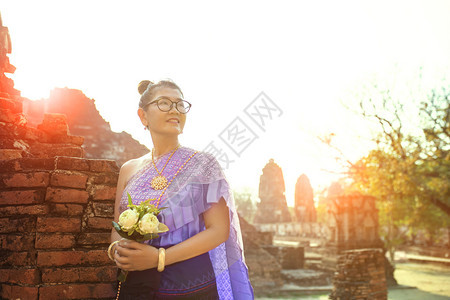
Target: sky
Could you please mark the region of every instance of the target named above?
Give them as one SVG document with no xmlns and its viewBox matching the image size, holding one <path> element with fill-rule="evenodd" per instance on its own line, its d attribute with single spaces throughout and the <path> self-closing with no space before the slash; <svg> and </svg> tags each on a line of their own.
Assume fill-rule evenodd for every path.
<svg viewBox="0 0 450 300">
<path fill-rule="evenodd" d="M 47 98 L 54 87 L 80 88 L 87 97 L 94 99 L 98 110 L 114 131 L 126 131 L 148 147 L 152 147 L 150 135 L 140 123 L 136 114 L 139 98 L 136 84 L 145 78 L 154 81 L 169 77 L 180 86 L 186 99 L 193 104 L 180 140 L 181 145 L 202 150 L 212 143 L 234 162 L 222 165 L 233 190 L 251 190 L 256 201 L 261 170 L 271 158 L 283 169 L 288 205 L 293 205 L 295 184 L 301 174 L 307 174 L 316 194 L 342 175 L 342 165 L 336 161 L 334 151 L 319 141 L 318 137 L 334 133 L 333 142 L 352 161 L 364 156 L 374 145 L 369 141 L 374 127 L 354 112 L 359 97 L 366 96 L 364 87 L 374 82 L 403 90 L 405 104 L 414 100 L 406 95 L 418 86 L 432 86 L 447 75 L 450 64 L 450 1 L 220 1 L 25 1 L 3 0 L 0 5 L 3 24 L 9 28 L 13 49 L 9 59 L 18 70 L 10 76 L 23 96 L 32 99 Z M 232 129 L 245 133 L 242 143 L 237 147 L 238 138 L 231 141 Z M 251 114 L 258 107 L 261 118 Z"/>
</svg>

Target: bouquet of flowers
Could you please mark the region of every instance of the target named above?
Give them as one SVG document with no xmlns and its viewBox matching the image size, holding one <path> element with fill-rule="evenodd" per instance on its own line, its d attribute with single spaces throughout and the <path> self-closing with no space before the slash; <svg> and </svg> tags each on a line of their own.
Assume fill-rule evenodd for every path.
<svg viewBox="0 0 450 300">
<path fill-rule="evenodd" d="M 170 229 L 164 224 L 159 222 L 157 215 L 166 207 L 159 208 L 152 204 L 150 204 L 151 199 L 142 202 L 138 205 L 133 205 L 131 196 L 127 192 L 128 200 L 128 209 L 124 211 L 120 214 L 118 223 L 112 222 L 114 228 L 121 237 L 139 242 L 154 239 L 159 237 L 159 233 L 167 232 Z M 118 277 L 119 281 L 124 282 L 128 272 L 123 270 L 122 270 Z"/>
</svg>

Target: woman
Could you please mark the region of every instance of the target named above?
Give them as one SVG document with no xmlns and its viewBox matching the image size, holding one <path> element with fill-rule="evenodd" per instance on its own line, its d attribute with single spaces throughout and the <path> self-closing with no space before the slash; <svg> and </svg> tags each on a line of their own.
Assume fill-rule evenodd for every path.
<svg viewBox="0 0 450 300">
<path fill-rule="evenodd" d="M 134 205 L 150 198 L 159 208 L 166 207 L 157 217 L 169 227 L 169 231 L 161 234 L 159 238 L 142 243 L 122 239 L 113 229 L 111 236 L 112 244 L 112 256 L 118 268 L 129 271 L 126 281 L 119 285 L 118 299 L 253 299 L 253 290 L 248 279 L 248 271 L 244 261 L 241 235 L 238 218 L 229 186 L 217 160 L 210 154 L 181 146 L 177 136 L 182 133 L 191 104 L 184 100 L 181 90 L 173 81 L 164 80 L 154 84 L 149 81 L 142 81 L 138 87 L 141 96 L 138 113 L 144 128 L 149 130 L 154 146 L 151 153 L 129 161 L 122 166 L 119 175 L 114 216 L 116 223 L 121 212 L 127 209 L 127 192 L 131 195 Z"/>
</svg>

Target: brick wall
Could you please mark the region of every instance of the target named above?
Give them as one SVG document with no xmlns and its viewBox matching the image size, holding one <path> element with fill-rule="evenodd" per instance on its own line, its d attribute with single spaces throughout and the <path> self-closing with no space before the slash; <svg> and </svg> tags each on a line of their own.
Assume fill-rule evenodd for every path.
<svg viewBox="0 0 450 300">
<path fill-rule="evenodd" d="M 1 299 L 90 299 L 111 298 L 115 296 L 116 267 L 107 257 L 106 252 L 109 242 L 114 204 L 115 190 L 118 174 L 118 168 L 115 161 L 87 159 L 83 158 L 84 152 L 82 148 L 83 137 L 70 135 L 64 115 L 52 114 L 45 116 L 43 123 L 36 128 L 28 127 L 22 113 L 21 98 L 0 92 L 0 292 Z"/>
<path fill-rule="evenodd" d="M 387 300 L 387 289 L 385 273 L 384 257 L 382 249 L 360 249 L 358 250 L 352 250 L 344 251 L 339 257 L 337 267 L 333 281 L 333 290 L 329 298 L 335 300 L 359 299 L 376 300 Z"/>
</svg>

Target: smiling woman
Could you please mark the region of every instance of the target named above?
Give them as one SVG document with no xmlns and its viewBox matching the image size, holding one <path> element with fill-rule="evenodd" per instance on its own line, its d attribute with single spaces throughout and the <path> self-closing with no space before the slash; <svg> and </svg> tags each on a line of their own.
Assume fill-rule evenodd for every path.
<svg viewBox="0 0 450 300">
<path fill-rule="evenodd" d="M 119 284 L 117 299 L 253 299 L 253 290 L 248 278 L 248 271 L 244 261 L 242 240 L 238 218 L 235 208 L 232 193 L 222 170 L 216 159 L 208 153 L 181 146 L 178 141 L 178 136 L 182 133 L 191 104 L 183 99 L 183 92 L 173 81 L 164 80 L 155 84 L 149 81 L 142 81 L 138 87 L 141 97 L 139 104 L 138 114 L 144 128 L 149 130 L 154 147 L 150 153 L 140 158 L 131 160 L 124 164 L 120 170 L 115 207 L 115 219 L 117 223 L 120 213 L 127 209 L 129 193 L 134 205 L 148 200 L 157 207 L 165 207 L 158 216 L 159 221 L 167 225 L 169 230 L 158 238 L 142 243 L 129 240 L 120 240 L 120 236 L 113 230 L 111 236 L 112 243 L 109 249 L 109 254 L 119 268 L 128 272 L 127 280 Z"/>
</svg>

